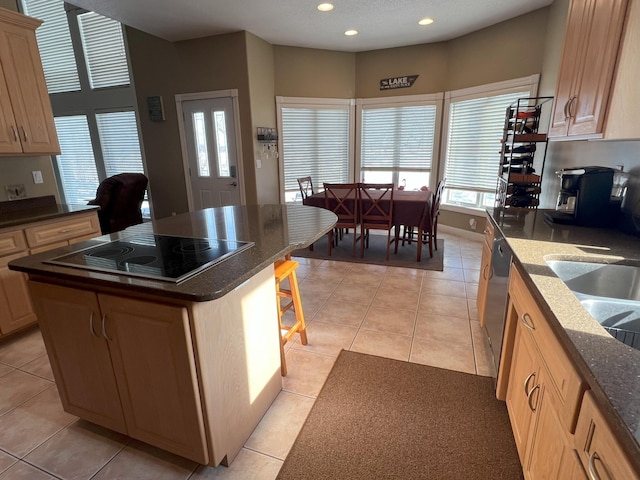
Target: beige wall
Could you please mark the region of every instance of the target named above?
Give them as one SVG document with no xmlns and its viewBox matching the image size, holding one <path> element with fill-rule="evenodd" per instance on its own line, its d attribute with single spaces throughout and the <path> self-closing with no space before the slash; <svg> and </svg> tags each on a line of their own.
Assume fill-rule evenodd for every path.
<svg viewBox="0 0 640 480">
<path fill-rule="evenodd" d="M 256 175 L 256 191 L 258 204 L 279 203 L 279 185 L 278 160 L 275 155 L 264 155 L 263 145 L 257 139 L 257 127 L 276 128 L 275 92 L 274 81 L 274 46 L 250 33 L 246 33 L 247 47 L 247 61 L 249 77 L 249 90 L 251 110 L 252 130 L 252 151 L 245 154 L 245 160 L 252 159 Z M 248 154 L 253 152 L 253 156 Z"/>
<path fill-rule="evenodd" d="M 329 51 L 323 50 L 282 46 L 274 46 L 274 65 L 275 95 L 280 96 L 328 98 L 355 98 L 356 61 L 353 53 Z"/>
</svg>

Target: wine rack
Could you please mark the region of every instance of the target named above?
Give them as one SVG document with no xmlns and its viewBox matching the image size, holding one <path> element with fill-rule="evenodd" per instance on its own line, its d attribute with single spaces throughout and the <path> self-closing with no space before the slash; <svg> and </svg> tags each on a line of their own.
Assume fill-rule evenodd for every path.
<svg viewBox="0 0 640 480">
<path fill-rule="evenodd" d="M 538 208 L 541 189 L 541 183 L 547 147 L 547 138 L 549 114 L 542 109 L 546 107 L 551 108 L 553 97 L 528 97 L 519 99 L 508 107 L 506 111 L 504 130 L 500 152 L 500 168 L 498 177 L 495 197 L 496 207 L 508 208 L 512 207 L 525 208 Z M 547 125 L 541 129 L 541 121 L 546 118 Z"/>
</svg>

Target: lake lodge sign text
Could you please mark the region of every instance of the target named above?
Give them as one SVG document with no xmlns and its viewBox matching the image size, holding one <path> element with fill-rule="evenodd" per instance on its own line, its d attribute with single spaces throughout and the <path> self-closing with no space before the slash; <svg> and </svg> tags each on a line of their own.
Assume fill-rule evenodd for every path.
<svg viewBox="0 0 640 480">
<path fill-rule="evenodd" d="M 394 89 L 399 88 L 406 88 L 411 87 L 419 75 L 412 75 L 408 76 L 404 76 L 388 78 L 380 80 L 380 90 Z"/>
</svg>

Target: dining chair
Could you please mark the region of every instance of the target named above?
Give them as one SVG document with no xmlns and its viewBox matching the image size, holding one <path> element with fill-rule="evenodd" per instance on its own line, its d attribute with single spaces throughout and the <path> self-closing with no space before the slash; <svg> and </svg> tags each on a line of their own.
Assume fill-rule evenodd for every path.
<svg viewBox="0 0 640 480">
<path fill-rule="evenodd" d="M 312 195 L 315 193 L 314 190 L 311 176 L 302 177 L 296 179 L 298 183 L 303 201 L 310 195 Z"/>
<path fill-rule="evenodd" d="M 430 257 L 433 257 L 433 249 L 437 250 L 437 227 L 440 210 L 441 199 L 446 182 L 446 177 L 438 182 L 436 190 L 431 200 L 431 205 L 429 209 L 425 209 L 425 216 L 420 223 L 423 228 L 421 233 L 422 237 L 422 244 L 429 244 L 429 249 Z M 420 230 L 415 228 L 415 226 L 404 226 L 402 238 L 402 246 L 405 242 L 419 241 L 418 237 Z"/>
<path fill-rule="evenodd" d="M 352 256 L 356 257 L 356 245 L 361 236 L 357 235 L 359 199 L 359 192 L 358 183 L 342 183 L 338 184 L 324 183 L 325 208 L 335 213 L 338 217 L 338 221 L 332 230 L 328 232 L 328 240 L 329 256 L 331 256 L 332 250 L 338 237 L 338 232 L 342 229 L 353 229 L 353 251 Z"/>
<path fill-rule="evenodd" d="M 389 261 L 390 251 L 390 246 L 396 239 L 390 235 L 393 228 L 393 197 L 395 187 L 393 183 L 385 184 L 359 183 L 360 199 L 360 205 L 361 245 L 361 257 L 364 257 L 365 242 L 368 249 L 369 243 L 370 229 L 387 230 L 386 260 Z"/>
</svg>

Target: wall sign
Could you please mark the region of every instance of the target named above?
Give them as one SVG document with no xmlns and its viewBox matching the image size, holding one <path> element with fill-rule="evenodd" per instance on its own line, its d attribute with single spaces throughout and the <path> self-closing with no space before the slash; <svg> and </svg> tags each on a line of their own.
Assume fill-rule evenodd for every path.
<svg viewBox="0 0 640 480">
<path fill-rule="evenodd" d="M 407 76 L 404 76 L 388 78 L 380 80 L 380 90 L 392 89 L 401 88 L 406 88 L 411 87 L 419 75 L 411 75 Z"/>
</svg>

